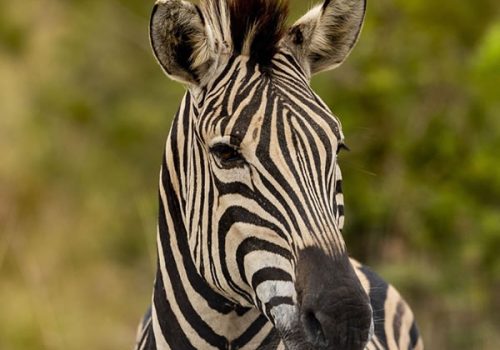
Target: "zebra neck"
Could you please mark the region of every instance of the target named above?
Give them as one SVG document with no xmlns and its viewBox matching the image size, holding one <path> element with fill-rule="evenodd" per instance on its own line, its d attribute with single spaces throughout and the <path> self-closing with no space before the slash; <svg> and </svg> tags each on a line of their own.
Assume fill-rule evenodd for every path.
<svg viewBox="0 0 500 350">
<path fill-rule="evenodd" d="M 157 244 L 158 250 L 158 266 L 153 296 L 152 319 L 152 327 L 156 344 L 158 349 L 234 349 L 246 346 L 257 348 L 276 339 L 272 324 L 255 308 L 240 308 L 212 289 L 198 272 L 190 254 L 187 229 L 184 214 L 182 190 L 183 185 L 179 175 L 182 162 L 182 154 L 177 143 L 179 130 L 186 130 L 179 125 L 182 121 L 178 114 L 173 124 L 167 145 L 163 165 L 161 171 Z"/>
</svg>

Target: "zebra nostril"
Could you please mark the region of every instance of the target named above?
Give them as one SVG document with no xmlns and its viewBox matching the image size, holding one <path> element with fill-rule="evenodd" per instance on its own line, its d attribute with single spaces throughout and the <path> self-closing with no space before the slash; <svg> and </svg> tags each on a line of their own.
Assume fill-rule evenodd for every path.
<svg viewBox="0 0 500 350">
<path fill-rule="evenodd" d="M 313 311 L 309 310 L 302 314 L 301 319 L 307 339 L 309 342 L 317 346 L 327 346 L 328 342 L 325 336 L 321 323 L 318 319 Z"/>
</svg>

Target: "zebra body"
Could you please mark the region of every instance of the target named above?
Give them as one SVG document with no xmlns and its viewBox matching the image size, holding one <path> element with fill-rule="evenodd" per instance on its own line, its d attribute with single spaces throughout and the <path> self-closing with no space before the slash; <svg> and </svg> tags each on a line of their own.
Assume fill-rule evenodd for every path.
<svg viewBox="0 0 500 350">
<path fill-rule="evenodd" d="M 205 0 L 200 7 L 179 0 L 157 1 L 151 20 L 152 45 L 158 61 L 169 76 L 188 85 L 189 89 L 173 122 L 166 146 L 160 177 L 158 230 L 157 235 L 158 263 L 151 307 L 139 329 L 136 349 L 353 349 L 421 349 L 422 345 L 411 310 L 394 289 L 368 269 L 348 257 L 341 233 L 344 218 L 340 171 L 336 157 L 344 142 L 340 122 L 308 85 L 311 74 L 337 66 L 344 60 L 357 39 L 364 15 L 365 3 L 360 0 L 328 1 L 313 9 L 285 32 L 286 2 L 275 0 Z"/>
</svg>

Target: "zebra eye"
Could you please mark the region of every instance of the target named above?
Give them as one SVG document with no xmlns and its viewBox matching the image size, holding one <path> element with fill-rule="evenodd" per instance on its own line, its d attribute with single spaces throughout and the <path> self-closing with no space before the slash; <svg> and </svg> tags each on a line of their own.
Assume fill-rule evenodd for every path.
<svg viewBox="0 0 500 350">
<path fill-rule="evenodd" d="M 350 151 L 350 149 L 345 143 L 341 142 L 338 145 L 336 153 L 337 153 L 337 155 L 342 151 Z"/>
<path fill-rule="evenodd" d="M 244 161 L 244 160 L 239 151 L 235 148 L 229 145 L 222 143 L 220 143 L 215 145 L 210 148 L 210 152 L 216 156 L 220 161 L 223 166 L 228 166 L 228 167 L 241 165 Z"/>
</svg>

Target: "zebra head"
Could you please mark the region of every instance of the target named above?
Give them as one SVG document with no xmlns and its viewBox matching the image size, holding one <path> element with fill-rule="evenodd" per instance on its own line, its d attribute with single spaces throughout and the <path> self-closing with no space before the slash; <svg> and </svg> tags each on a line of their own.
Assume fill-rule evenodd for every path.
<svg viewBox="0 0 500 350">
<path fill-rule="evenodd" d="M 165 256 L 175 257 L 177 251 L 177 268 L 197 276 L 228 303 L 244 308 L 255 308 L 270 321 L 289 349 L 362 349 L 369 339 L 373 321 L 369 300 L 349 261 L 341 231 L 343 223 L 343 210 L 337 154 L 345 145 L 340 123 L 318 96 L 310 89 L 309 80 L 312 75 L 341 65 L 356 42 L 364 19 L 365 0 L 328 0 L 311 10 L 290 28 L 286 28 L 287 3 L 279 0 L 203 0 L 199 6 L 180 0 L 158 0 L 151 19 L 151 40 L 156 58 L 168 76 L 187 85 L 188 91 L 174 122 L 167 145 L 161 183 L 162 209 L 159 226 L 160 264 Z M 168 274 L 168 261 L 163 261 L 163 279 Z M 192 277 L 179 279 L 179 283 L 194 284 Z"/>
</svg>

